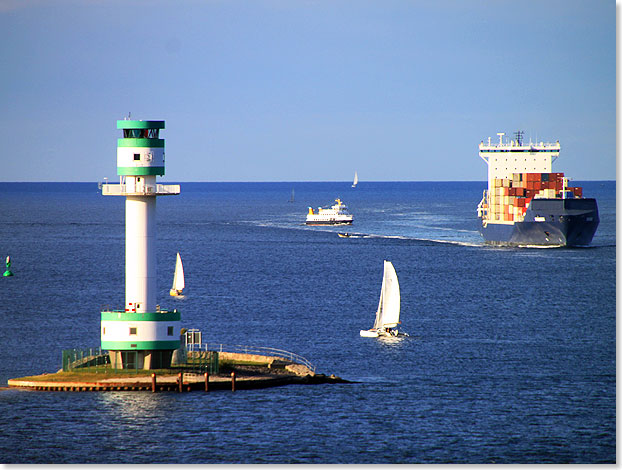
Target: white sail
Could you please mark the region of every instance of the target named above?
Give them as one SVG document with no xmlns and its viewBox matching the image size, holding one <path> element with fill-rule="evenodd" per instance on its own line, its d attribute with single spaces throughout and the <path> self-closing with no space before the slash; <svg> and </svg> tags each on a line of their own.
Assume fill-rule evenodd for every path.
<svg viewBox="0 0 622 470">
<path fill-rule="evenodd" d="M 384 260 L 384 272 L 380 298 L 374 328 L 392 328 L 399 324 L 400 308 L 400 293 L 398 279 L 394 268 L 391 262 Z"/>
<path fill-rule="evenodd" d="M 180 292 L 184 289 L 185 285 L 185 281 L 183 267 L 180 255 L 181 254 L 177 253 L 176 264 L 173 283 L 172 290 Z"/>
<path fill-rule="evenodd" d="M 358 183 L 358 175 L 356 171 L 355 170 L 354 178 L 352 186 L 354 189 Z"/>
</svg>

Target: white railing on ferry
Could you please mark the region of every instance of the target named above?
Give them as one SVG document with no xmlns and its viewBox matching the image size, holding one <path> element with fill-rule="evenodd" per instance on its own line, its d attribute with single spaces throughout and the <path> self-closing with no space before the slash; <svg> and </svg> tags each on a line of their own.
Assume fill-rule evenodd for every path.
<svg viewBox="0 0 622 470">
<path fill-rule="evenodd" d="M 102 184 L 101 187 L 102 191 L 102 195 L 150 195 L 154 194 L 163 195 L 170 194 L 172 195 L 180 193 L 180 185 L 166 185 L 162 184 L 138 186 L 130 186 L 123 184 Z"/>
</svg>

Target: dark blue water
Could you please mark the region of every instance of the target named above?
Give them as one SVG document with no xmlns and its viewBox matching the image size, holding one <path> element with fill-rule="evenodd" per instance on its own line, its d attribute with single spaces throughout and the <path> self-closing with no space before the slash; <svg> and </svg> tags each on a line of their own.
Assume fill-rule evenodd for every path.
<svg viewBox="0 0 622 470">
<path fill-rule="evenodd" d="M 85 393 L 0 390 L 0 463 L 24 463 L 614 463 L 616 458 L 616 280 L 615 182 L 584 182 L 584 195 L 597 197 L 602 221 L 590 249 L 502 249 L 483 246 L 477 231 L 476 209 L 485 183 L 361 183 L 354 191 L 348 183 L 183 183 L 180 196 L 158 198 L 158 287 L 161 306 L 181 309 L 183 327 L 202 329 L 206 341 L 283 348 L 309 358 L 320 372 L 358 381 L 348 385 L 289 386 L 265 390 L 184 394 L 127 392 Z M 4 184 L 0 184 L 0 257 L 12 255 L 14 277 L 0 279 L 0 386 L 10 378 L 59 370 L 62 348 L 99 346 L 99 313 L 102 306 L 122 307 L 124 300 L 124 199 L 99 195 L 95 184 Z M 371 327 L 380 291 L 383 258 L 393 262 L 401 284 L 402 327 L 411 337 L 391 342 L 359 337 L 359 330 Z M 336 197 L 342 197 L 356 217 L 351 229 L 304 227 L 306 207 L 328 204 Z M 168 296 L 177 251 L 181 252 L 186 272 L 186 298 L 173 299 Z M 361 238 L 340 239 L 336 231 L 360 232 Z M 295 202 L 288 202 L 294 188 Z"/>
</svg>

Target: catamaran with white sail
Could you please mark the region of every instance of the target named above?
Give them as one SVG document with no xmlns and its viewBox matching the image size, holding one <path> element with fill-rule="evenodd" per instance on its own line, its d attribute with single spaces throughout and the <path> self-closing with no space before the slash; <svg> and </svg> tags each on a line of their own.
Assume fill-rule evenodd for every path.
<svg viewBox="0 0 622 470">
<path fill-rule="evenodd" d="M 180 255 L 181 254 L 177 253 L 175 270 L 172 288 L 171 288 L 169 292 L 171 296 L 181 296 L 182 292 L 185 287 L 185 280 L 183 267 Z"/>
<path fill-rule="evenodd" d="M 360 330 L 360 336 L 367 337 L 392 336 L 409 336 L 405 333 L 399 333 L 395 327 L 400 323 L 400 291 L 399 284 L 396 272 L 392 263 L 384 260 L 384 271 L 380 297 L 374 325 L 370 330 Z"/>
</svg>

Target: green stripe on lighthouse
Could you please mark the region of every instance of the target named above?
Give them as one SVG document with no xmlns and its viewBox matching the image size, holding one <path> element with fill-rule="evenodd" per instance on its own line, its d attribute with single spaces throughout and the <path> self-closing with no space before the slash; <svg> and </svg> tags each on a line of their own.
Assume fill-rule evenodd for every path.
<svg viewBox="0 0 622 470">
<path fill-rule="evenodd" d="M 176 321 L 180 321 L 181 316 L 179 311 L 167 312 L 146 312 L 142 313 L 117 311 L 101 311 L 101 321 L 161 321 L 165 322 Z"/>
<path fill-rule="evenodd" d="M 117 120 L 117 128 L 120 129 L 165 129 L 165 121 L 153 121 L 131 120 Z"/>
<path fill-rule="evenodd" d="M 152 148 L 165 148 L 165 139 L 147 138 L 118 138 L 118 147 L 129 147 Z"/>
<path fill-rule="evenodd" d="M 180 340 L 175 340 L 171 341 L 101 341 L 101 349 L 112 350 L 172 350 L 180 348 L 181 343 Z"/>
<path fill-rule="evenodd" d="M 136 176 L 157 175 L 161 176 L 165 174 L 165 167 L 117 167 L 117 175 Z"/>
</svg>

